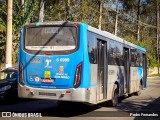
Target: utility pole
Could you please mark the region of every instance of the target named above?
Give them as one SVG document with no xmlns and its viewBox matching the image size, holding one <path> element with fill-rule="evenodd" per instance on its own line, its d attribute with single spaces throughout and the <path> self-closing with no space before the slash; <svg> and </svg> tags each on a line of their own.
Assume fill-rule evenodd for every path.
<svg viewBox="0 0 160 120">
<path fill-rule="evenodd" d="M 118 20 L 118 5 L 116 5 L 116 13 L 115 26 L 115 32 L 114 32 L 117 37 L 117 32 Z"/>
<path fill-rule="evenodd" d="M 25 7 L 24 2 L 25 4 L 24 0 L 21 0 L 22 9 L 24 9 L 24 5 Z"/>
<path fill-rule="evenodd" d="M 140 38 L 140 10 L 141 4 L 141 0 L 138 0 L 137 7 L 137 39 L 139 42 Z"/>
<path fill-rule="evenodd" d="M 70 11 L 69 13 L 70 9 L 70 5 L 71 1 L 69 0 L 67 0 L 66 5 L 66 19 L 70 18 Z"/>
<path fill-rule="evenodd" d="M 159 73 L 159 0 L 157 0 L 157 56 L 158 70 L 158 75 Z"/>
<path fill-rule="evenodd" d="M 11 67 L 12 67 L 12 0 L 8 0 L 7 9 L 7 33 L 6 48 L 6 68 Z"/>
<path fill-rule="evenodd" d="M 99 0 L 99 13 L 100 11 L 99 18 L 99 22 L 98 20 L 99 24 L 98 22 L 98 27 L 101 31 L 102 19 L 102 8 L 103 0 Z"/>
<path fill-rule="evenodd" d="M 85 1 L 83 0 L 81 0 L 80 5 L 81 12 L 80 13 L 80 21 L 83 22 L 84 22 L 85 18 L 84 17 L 85 12 L 84 7 Z"/>
<path fill-rule="evenodd" d="M 24 16 L 24 14 L 25 2 L 24 0 L 21 0 L 21 4 L 23 13 L 23 18 Z"/>
<path fill-rule="evenodd" d="M 44 16 L 44 0 L 41 0 L 39 10 L 39 22 L 43 22 Z"/>
<path fill-rule="evenodd" d="M 24 0 L 21 0 L 21 4 L 24 5 Z"/>
</svg>

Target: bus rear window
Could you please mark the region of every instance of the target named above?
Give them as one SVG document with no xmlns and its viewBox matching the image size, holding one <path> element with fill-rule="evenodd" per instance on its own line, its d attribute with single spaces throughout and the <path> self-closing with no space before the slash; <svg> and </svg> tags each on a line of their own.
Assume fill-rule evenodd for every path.
<svg viewBox="0 0 160 120">
<path fill-rule="evenodd" d="M 25 33 L 25 49 L 28 50 L 32 50 L 51 51 L 59 51 L 70 50 L 74 50 L 76 48 L 77 42 L 76 27 L 54 27 L 49 26 L 45 27 L 44 26 L 42 27 L 34 27 L 26 28 Z"/>
</svg>

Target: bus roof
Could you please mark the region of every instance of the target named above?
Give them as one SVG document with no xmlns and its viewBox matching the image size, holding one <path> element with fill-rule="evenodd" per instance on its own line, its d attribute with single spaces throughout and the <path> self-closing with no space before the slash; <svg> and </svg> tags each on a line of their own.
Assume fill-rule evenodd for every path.
<svg viewBox="0 0 160 120">
<path fill-rule="evenodd" d="M 126 45 L 128 45 L 135 48 L 140 50 L 146 52 L 146 49 L 134 44 L 123 39 L 117 36 L 115 36 L 115 35 L 105 31 L 103 31 L 99 29 L 93 27 L 89 25 L 88 26 L 88 30 L 95 33 L 99 34 L 108 38 L 122 43 Z M 46 22 L 42 22 L 44 23 L 40 22 L 34 23 L 28 23 L 24 25 L 26 26 L 28 25 L 33 26 L 31 25 L 35 26 L 48 25 L 57 25 L 72 24 L 83 24 L 87 25 L 86 23 L 78 22 L 64 21 L 50 21 Z"/>
<path fill-rule="evenodd" d="M 35 26 L 48 25 L 60 25 L 73 24 L 80 24 L 80 22 L 76 22 L 64 21 L 47 21 L 45 22 L 39 22 L 31 23 L 27 23 L 23 26 L 28 26 L 26 25 L 33 26 L 31 25 Z"/>
<path fill-rule="evenodd" d="M 120 42 L 135 48 L 140 50 L 146 52 L 146 49 L 134 44 L 123 39 L 115 35 L 108 32 L 104 31 L 101 30 L 88 25 L 88 30 L 95 33 L 99 34 L 113 40 Z M 84 24 L 83 22 L 82 24 Z"/>
</svg>

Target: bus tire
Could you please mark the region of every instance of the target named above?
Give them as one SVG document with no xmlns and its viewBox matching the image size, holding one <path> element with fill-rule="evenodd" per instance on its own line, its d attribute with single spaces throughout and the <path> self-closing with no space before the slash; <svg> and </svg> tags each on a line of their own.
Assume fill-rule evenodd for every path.
<svg viewBox="0 0 160 120">
<path fill-rule="evenodd" d="M 118 96 L 119 92 L 118 91 L 118 87 L 116 83 L 113 88 L 112 99 L 113 100 L 108 101 L 108 105 L 111 107 L 116 107 L 118 103 Z"/>
</svg>

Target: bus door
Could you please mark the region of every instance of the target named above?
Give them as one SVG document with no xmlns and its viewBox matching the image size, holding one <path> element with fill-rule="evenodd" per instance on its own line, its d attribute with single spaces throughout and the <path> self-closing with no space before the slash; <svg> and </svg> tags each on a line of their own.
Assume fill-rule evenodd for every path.
<svg viewBox="0 0 160 120">
<path fill-rule="evenodd" d="M 129 93 L 130 85 L 130 66 L 129 62 L 130 64 L 129 59 L 129 49 L 128 48 L 124 48 L 123 52 L 124 50 L 124 93 Z"/>
<path fill-rule="evenodd" d="M 100 100 L 105 99 L 107 96 L 107 81 L 108 75 L 107 77 L 108 72 L 107 74 L 108 69 L 106 68 L 108 68 L 107 57 L 107 43 L 106 41 L 98 40 L 97 39 L 97 44 L 98 60 L 98 79 L 97 84 L 98 82 L 97 87 L 98 87 L 97 90 L 97 101 Z"/>
<path fill-rule="evenodd" d="M 147 86 L 147 66 L 146 61 L 147 63 L 146 58 L 146 54 L 143 54 L 143 84 L 144 86 L 142 87 L 146 88 Z"/>
</svg>

